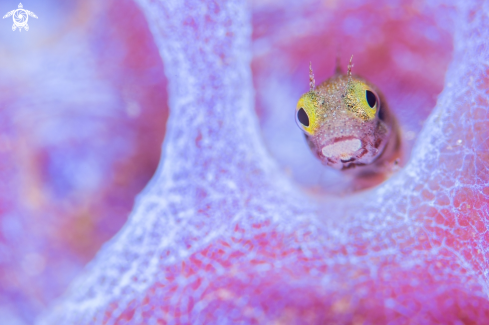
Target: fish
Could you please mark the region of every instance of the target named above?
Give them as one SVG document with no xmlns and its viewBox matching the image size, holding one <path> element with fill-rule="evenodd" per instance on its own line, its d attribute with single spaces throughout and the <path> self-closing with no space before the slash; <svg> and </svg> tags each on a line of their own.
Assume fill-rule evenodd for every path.
<svg viewBox="0 0 489 325">
<path fill-rule="evenodd" d="M 359 76 L 352 74 L 352 55 L 346 74 L 342 72 L 338 62 L 333 76 L 316 87 L 311 63 L 310 66 L 310 90 L 301 96 L 297 103 L 295 111 L 295 117 L 297 125 L 301 129 L 312 152 L 322 163 L 335 169 L 358 175 L 369 175 L 383 173 L 392 169 L 400 163 L 401 138 L 397 120 L 388 105 L 383 94 L 376 86 Z"/>
</svg>

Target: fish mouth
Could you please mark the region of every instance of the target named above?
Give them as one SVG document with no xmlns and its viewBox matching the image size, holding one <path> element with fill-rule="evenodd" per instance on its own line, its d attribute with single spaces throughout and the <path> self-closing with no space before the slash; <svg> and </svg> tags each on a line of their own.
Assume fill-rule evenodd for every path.
<svg viewBox="0 0 489 325">
<path fill-rule="evenodd" d="M 328 144 L 322 147 L 321 152 L 326 159 L 331 160 L 340 160 L 344 163 L 351 162 L 355 160 L 359 152 L 363 148 L 363 144 L 361 140 L 355 137 L 344 137 L 340 138 L 335 138 Z"/>
</svg>

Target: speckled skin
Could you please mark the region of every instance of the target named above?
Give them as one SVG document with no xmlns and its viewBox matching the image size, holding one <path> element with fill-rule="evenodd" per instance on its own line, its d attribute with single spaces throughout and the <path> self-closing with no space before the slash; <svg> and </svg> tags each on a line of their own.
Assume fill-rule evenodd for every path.
<svg viewBox="0 0 489 325">
<path fill-rule="evenodd" d="M 315 89 L 303 95 L 297 106 L 296 114 L 303 105 L 309 105 L 308 114 L 311 120 L 311 127 L 306 129 L 299 121 L 298 126 L 304 131 L 308 143 L 312 151 L 324 164 L 339 170 L 345 170 L 357 174 L 363 174 L 380 173 L 392 168 L 398 161 L 400 145 L 400 138 L 397 123 L 381 93 L 375 86 L 356 76 L 338 73 L 324 82 Z M 327 156 L 323 152 L 323 148 L 347 140 L 355 141 L 360 139 L 361 145 L 356 151 L 345 154 L 336 152 Z M 373 91 L 377 96 L 377 106 L 375 110 L 365 106 L 366 102 L 362 97 L 365 92 L 364 88 Z"/>
</svg>

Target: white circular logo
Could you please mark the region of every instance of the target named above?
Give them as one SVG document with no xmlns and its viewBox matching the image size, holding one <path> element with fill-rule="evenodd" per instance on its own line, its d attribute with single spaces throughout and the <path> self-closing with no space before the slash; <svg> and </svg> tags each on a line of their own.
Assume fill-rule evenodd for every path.
<svg viewBox="0 0 489 325">
<path fill-rule="evenodd" d="M 27 24 L 28 18 L 28 16 L 25 10 L 21 9 L 17 9 L 19 10 L 16 10 L 13 16 L 13 20 L 15 25 L 18 27 L 23 27 Z"/>
</svg>

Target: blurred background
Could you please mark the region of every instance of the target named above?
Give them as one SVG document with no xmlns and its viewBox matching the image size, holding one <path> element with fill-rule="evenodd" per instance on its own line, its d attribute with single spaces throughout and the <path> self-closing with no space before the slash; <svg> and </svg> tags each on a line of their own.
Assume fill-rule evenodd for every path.
<svg viewBox="0 0 489 325">
<path fill-rule="evenodd" d="M 135 197 L 150 179 L 158 166 L 168 113 L 167 83 L 162 62 L 144 16 L 134 1 L 63 1 L 23 2 L 24 8 L 35 13 L 39 18 L 29 18 L 29 31 L 12 31 L 12 16 L 0 21 L 0 254 L 0 318 L 2 324 L 16 325 L 29 324 L 65 290 L 70 282 L 93 257 L 101 246 L 121 228 L 130 213 Z M 251 1 L 253 32 L 253 72 L 256 107 L 264 140 L 270 153 L 289 177 L 306 191 L 337 196 L 348 192 L 352 182 L 347 177 L 324 167 L 312 156 L 293 118 L 296 101 L 308 88 L 308 65 L 311 60 L 317 84 L 332 76 L 337 54 L 345 69 L 351 55 L 355 55 L 353 72 L 375 83 L 382 91 L 401 124 L 406 161 L 425 120 L 436 102 L 452 52 L 452 24 L 450 16 L 451 7 L 419 1 L 292 1 Z M 1 16 L 18 7 L 18 1 L 1 1 Z"/>
<path fill-rule="evenodd" d="M 0 324 L 32 324 L 36 315 L 65 290 L 72 279 L 95 254 L 102 244 L 117 232 L 126 220 L 136 196 L 150 179 L 158 164 L 168 110 L 163 65 L 143 15 L 133 1 L 33 1 L 23 2 L 24 8 L 35 13 L 39 18 L 28 18 L 29 31 L 12 31 L 12 16 L 0 21 L 0 170 Z M 18 1 L 1 1 L 2 15 L 18 7 Z"/>
</svg>

